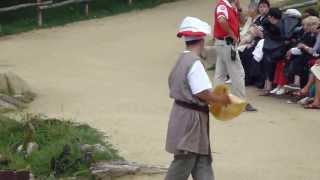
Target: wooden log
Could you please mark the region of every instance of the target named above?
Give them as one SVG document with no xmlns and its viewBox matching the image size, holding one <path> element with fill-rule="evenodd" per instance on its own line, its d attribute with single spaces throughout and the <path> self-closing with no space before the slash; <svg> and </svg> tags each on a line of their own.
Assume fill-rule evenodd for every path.
<svg viewBox="0 0 320 180">
<path fill-rule="evenodd" d="M 111 161 L 107 162 L 99 162 L 95 164 L 90 168 L 93 175 L 98 179 L 112 179 L 116 177 L 119 177 L 129 175 L 147 175 L 164 174 L 166 173 L 168 169 L 167 167 L 153 166 L 146 165 L 134 163 L 135 162 L 119 161 Z"/>
<path fill-rule="evenodd" d="M 281 7 L 280 9 L 282 10 L 293 9 L 301 8 L 315 5 L 318 3 L 317 0 L 310 0 L 312 1 L 308 1 L 301 3 L 294 4 Z"/>
<path fill-rule="evenodd" d="M 59 7 L 74 3 L 83 3 L 87 2 L 87 3 L 91 1 L 89 0 L 68 0 L 64 1 L 57 3 L 46 5 L 41 6 L 39 7 L 41 10 L 48 9 L 52 8 Z"/>
<path fill-rule="evenodd" d="M 51 4 L 54 2 L 52 1 L 46 1 L 39 4 L 40 3 L 28 3 L 16 5 L 8 7 L 2 8 L 0 8 L 0 12 L 4 12 L 18 10 L 24 8 L 31 7 L 35 7 L 41 5 L 46 5 Z"/>
</svg>

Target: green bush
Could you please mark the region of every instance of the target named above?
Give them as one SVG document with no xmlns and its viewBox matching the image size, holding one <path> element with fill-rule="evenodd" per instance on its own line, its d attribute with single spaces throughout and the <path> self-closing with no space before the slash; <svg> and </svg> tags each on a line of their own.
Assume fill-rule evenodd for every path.
<svg viewBox="0 0 320 180">
<path fill-rule="evenodd" d="M 115 160 L 122 159 L 118 154 L 117 150 L 109 143 L 107 142 L 107 138 L 104 134 L 89 126 L 72 122 L 55 119 L 49 119 L 41 118 L 33 119 L 31 123 L 34 128 L 34 132 L 30 136 L 30 131 L 27 126 L 30 122 L 26 123 L 3 117 L 0 117 L 0 155 L 10 161 L 8 165 L 0 164 L 0 170 L 17 170 L 28 169 L 32 171 L 32 173 L 38 177 L 48 177 L 53 174 L 60 177 L 68 176 L 89 175 L 89 168 L 91 163 L 102 160 Z M 95 150 L 89 162 L 83 160 L 84 155 L 80 147 L 84 144 L 88 144 L 92 145 L 96 144 L 100 144 L 105 147 L 105 151 L 99 152 Z M 17 151 L 18 145 L 22 145 L 27 141 L 35 141 L 39 146 L 39 150 L 28 156 L 25 154 Z M 70 150 L 68 155 L 61 159 L 66 147 Z M 51 164 L 54 162 L 59 162 L 59 163 Z M 67 163 L 61 163 L 62 162 L 69 162 Z"/>
</svg>

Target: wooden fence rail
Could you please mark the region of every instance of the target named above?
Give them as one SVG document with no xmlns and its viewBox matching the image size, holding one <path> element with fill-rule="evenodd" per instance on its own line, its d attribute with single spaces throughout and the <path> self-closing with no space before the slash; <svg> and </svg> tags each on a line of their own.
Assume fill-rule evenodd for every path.
<svg viewBox="0 0 320 180">
<path fill-rule="evenodd" d="M 40 28 L 43 24 L 43 11 L 47 9 L 59 7 L 71 4 L 78 3 L 83 3 L 84 5 L 84 12 L 87 17 L 89 14 L 89 3 L 93 0 L 66 0 L 61 2 L 53 3 L 53 1 L 51 0 L 47 1 L 37 0 L 36 1 L 35 3 L 27 3 L 16 5 L 12 5 L 14 6 L 0 8 L 0 13 L 11 11 L 15 11 L 20 9 L 32 7 L 36 7 L 37 9 L 38 14 L 37 12 L 38 26 L 40 26 Z M 128 0 L 128 4 L 131 5 L 133 2 L 133 0 Z"/>
<path fill-rule="evenodd" d="M 52 1 L 45 1 L 41 3 L 28 3 L 16 5 L 10 7 L 0 8 L 0 12 L 14 11 L 17 10 L 24 8 L 33 7 L 45 5 L 51 4 L 54 2 Z"/>
<path fill-rule="evenodd" d="M 318 3 L 318 0 L 309 0 L 311 1 L 306 1 L 302 3 L 299 3 L 285 6 L 281 7 L 281 10 L 294 9 L 307 7 L 315 5 Z"/>
</svg>

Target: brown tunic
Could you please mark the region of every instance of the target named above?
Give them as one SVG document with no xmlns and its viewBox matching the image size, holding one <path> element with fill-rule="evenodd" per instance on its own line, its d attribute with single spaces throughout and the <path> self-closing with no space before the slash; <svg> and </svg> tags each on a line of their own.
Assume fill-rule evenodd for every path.
<svg viewBox="0 0 320 180">
<path fill-rule="evenodd" d="M 184 151 L 191 152 L 204 155 L 210 155 L 209 127 L 209 117 L 208 113 L 203 112 L 187 108 L 173 103 L 173 105 L 170 116 L 167 133 L 166 149 L 169 153 L 178 154 L 182 153 Z M 183 101 L 183 102 L 196 104 L 202 106 L 207 104 L 200 101 L 197 97 L 192 94 L 191 89 L 188 82 L 187 76 L 190 69 L 195 62 L 200 59 L 200 57 L 191 52 L 181 54 L 169 77 L 169 81 L 170 97 L 175 100 Z"/>
</svg>

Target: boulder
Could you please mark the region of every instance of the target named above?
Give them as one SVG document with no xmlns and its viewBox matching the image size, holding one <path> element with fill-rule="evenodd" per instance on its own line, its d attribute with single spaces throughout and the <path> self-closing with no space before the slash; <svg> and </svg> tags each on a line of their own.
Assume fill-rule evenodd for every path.
<svg viewBox="0 0 320 180">
<path fill-rule="evenodd" d="M 10 72 L 7 72 L 6 74 L 9 92 L 9 95 L 14 97 L 24 102 L 28 102 L 26 103 L 33 101 L 35 97 L 35 93 L 33 93 L 29 85 L 24 80 L 14 73 Z"/>
<path fill-rule="evenodd" d="M 11 111 L 15 111 L 24 108 L 26 108 L 26 103 L 29 103 L 33 101 L 36 96 L 32 91 L 29 85 L 21 78 L 17 75 L 11 72 L 6 72 L 8 73 L 0 73 L 0 113 L 3 113 Z"/>
</svg>

